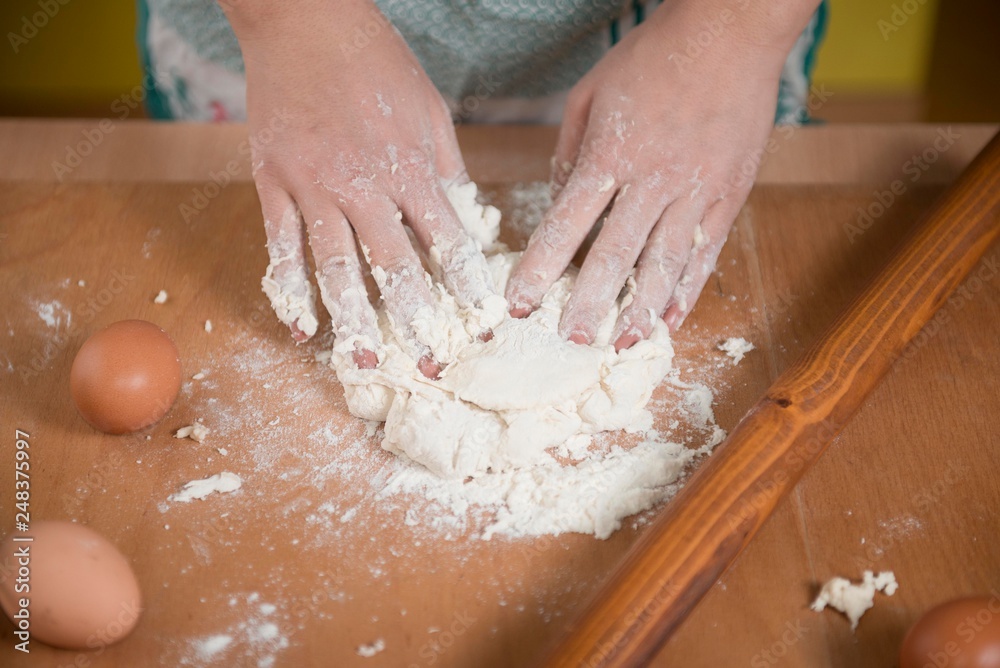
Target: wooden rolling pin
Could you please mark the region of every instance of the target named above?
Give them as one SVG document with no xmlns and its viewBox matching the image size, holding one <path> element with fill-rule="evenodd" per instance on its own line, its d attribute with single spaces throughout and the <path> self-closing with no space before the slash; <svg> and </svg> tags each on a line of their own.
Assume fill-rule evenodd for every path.
<svg viewBox="0 0 1000 668">
<path fill-rule="evenodd" d="M 912 339 L 942 305 L 1000 233 L 1000 134 L 996 135 L 933 208 L 926 219 L 869 287 L 848 307 L 812 349 L 782 374 L 634 545 L 605 586 L 548 657 L 544 666 L 579 667 L 641 666 L 646 664 L 759 530 L 774 509 L 823 452 Z"/>
</svg>

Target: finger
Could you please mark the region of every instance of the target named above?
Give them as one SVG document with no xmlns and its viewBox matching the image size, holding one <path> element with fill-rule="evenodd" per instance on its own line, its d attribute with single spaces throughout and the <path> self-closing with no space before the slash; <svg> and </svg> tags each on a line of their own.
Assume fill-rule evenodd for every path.
<svg viewBox="0 0 1000 668">
<path fill-rule="evenodd" d="M 633 300 L 625 307 L 620 315 L 611 339 L 618 350 L 629 347 L 639 340 L 648 337 L 652 331 L 655 319 L 662 314 L 691 254 L 698 225 L 704 214 L 704 205 L 687 197 L 681 197 L 666 209 L 651 233 L 637 263 L 634 278 L 636 286 Z"/>
<path fill-rule="evenodd" d="M 422 196 L 418 195 L 418 189 L 414 188 L 414 196 L 400 202 L 403 213 L 428 256 L 433 267 L 440 270 L 444 282 L 461 308 L 476 309 L 480 312 L 476 325 L 479 331 L 469 332 L 477 337 L 502 322 L 505 312 L 505 301 L 497 294 L 488 265 L 479 243 L 468 233 L 439 183 L 435 182 L 424 187 Z"/>
<path fill-rule="evenodd" d="M 614 201 L 611 212 L 586 256 L 560 323 L 560 332 L 562 336 L 580 344 L 589 344 L 594 340 L 598 327 L 613 306 L 629 274 L 634 267 L 652 229 L 663 213 L 669 198 L 664 188 L 655 188 L 649 190 L 624 187 Z"/>
<path fill-rule="evenodd" d="M 350 354 L 358 368 L 369 369 L 377 367 L 382 342 L 377 323 L 377 316 L 368 296 L 353 232 L 345 216 L 335 207 L 327 206 L 321 219 L 317 212 L 307 208 L 305 215 L 308 219 L 309 241 L 317 267 L 316 276 L 322 301 L 331 316 L 336 339 L 335 350 L 342 354 Z"/>
<path fill-rule="evenodd" d="M 703 243 L 694 247 L 690 258 L 676 286 L 664 312 L 663 318 L 671 332 L 675 331 L 679 328 L 693 308 L 704 287 L 715 268 L 718 257 L 727 239 L 729 231 L 746 198 L 745 194 L 743 197 L 730 197 L 715 204 L 706 215 L 701 224 L 703 239 Z"/>
<path fill-rule="evenodd" d="M 551 181 L 552 195 L 556 196 L 565 187 L 577 161 L 585 132 L 590 111 L 592 96 L 589 89 L 572 90 L 567 99 L 556 147 L 552 160 Z"/>
<path fill-rule="evenodd" d="M 515 317 L 524 317 L 537 308 L 549 287 L 563 274 L 574 254 L 616 192 L 615 179 L 611 171 L 603 166 L 603 162 L 583 161 L 570 178 L 566 186 L 532 235 L 518 265 L 514 270 L 507 284 L 506 297 L 510 305 L 510 313 Z"/>
<path fill-rule="evenodd" d="M 315 333 L 318 325 L 313 288 L 309 281 L 304 250 L 305 246 L 304 231 L 300 213 L 293 199 L 282 189 L 257 182 L 257 188 L 264 218 L 268 252 L 270 261 L 262 281 L 262 287 L 279 319 L 290 328 L 293 338 L 297 342 L 305 341 Z"/>
<path fill-rule="evenodd" d="M 429 317 L 434 311 L 423 267 L 401 224 L 402 214 L 391 200 L 383 197 L 362 194 L 349 200 L 340 199 L 341 207 L 366 249 L 366 254 L 373 274 L 394 327 L 408 345 L 422 373 L 433 380 L 439 376 L 440 366 L 432 354 L 429 341 L 420 339 L 414 326 L 416 319 Z"/>
<path fill-rule="evenodd" d="M 447 184 L 456 183 L 463 183 L 468 181 L 467 171 L 457 138 L 454 125 L 446 105 L 442 102 L 443 109 L 442 118 L 433 131 L 435 166 L 438 174 Z"/>
</svg>

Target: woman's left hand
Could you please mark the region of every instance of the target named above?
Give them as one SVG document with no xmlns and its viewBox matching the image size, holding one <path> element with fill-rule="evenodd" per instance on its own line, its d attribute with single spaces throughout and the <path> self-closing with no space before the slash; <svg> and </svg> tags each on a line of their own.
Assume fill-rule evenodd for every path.
<svg viewBox="0 0 1000 668">
<path fill-rule="evenodd" d="M 676 0 L 660 7 L 647 22 L 629 33 L 570 91 L 553 164 L 553 185 L 558 192 L 553 205 L 534 234 L 505 291 L 513 315 L 521 317 L 538 307 L 546 290 L 559 278 L 609 203 L 611 210 L 585 259 L 560 324 L 561 335 L 578 343 L 591 343 L 634 267 L 635 297 L 619 317 L 612 339 L 619 350 L 649 335 L 658 316 L 674 331 L 688 315 L 713 269 L 734 220 L 751 189 L 761 152 L 773 125 L 780 75 L 787 54 L 819 1 L 798 0 L 773 6 L 705 0 Z"/>
</svg>

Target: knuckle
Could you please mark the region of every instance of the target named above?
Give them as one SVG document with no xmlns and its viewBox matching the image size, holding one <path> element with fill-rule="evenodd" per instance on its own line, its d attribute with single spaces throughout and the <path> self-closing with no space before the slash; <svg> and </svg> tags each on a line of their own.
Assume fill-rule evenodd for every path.
<svg viewBox="0 0 1000 668">
<path fill-rule="evenodd" d="M 601 244 L 597 244 L 591 249 L 590 254 L 593 258 L 600 265 L 611 271 L 620 271 L 628 266 L 632 261 L 634 253 L 633 249 L 621 239 L 615 239 Z"/>
<path fill-rule="evenodd" d="M 679 274 L 687 259 L 687 254 L 670 247 L 660 247 L 650 258 L 652 264 L 652 268 L 656 273 L 662 277 L 666 277 Z"/>
<path fill-rule="evenodd" d="M 265 193 L 269 193 L 273 191 L 281 188 L 281 170 L 271 163 L 266 161 L 265 162 L 255 163 L 253 178 L 258 191 L 263 198 Z"/>
<path fill-rule="evenodd" d="M 619 322 L 619 330 L 625 333 L 633 333 L 638 334 L 644 337 L 648 335 L 652 329 L 653 324 L 652 315 L 652 308 L 639 302 L 637 296 L 637 301 L 632 303 L 622 312 Z"/>
<path fill-rule="evenodd" d="M 536 231 L 529 240 L 528 248 L 536 247 L 543 257 L 549 257 L 563 252 L 566 248 L 572 226 L 566 218 L 560 217 L 553 217 L 546 220 Z"/>
<path fill-rule="evenodd" d="M 334 253 L 322 259 L 319 265 L 319 272 L 322 277 L 329 282 L 346 285 L 351 282 L 358 265 L 357 259 L 346 255 Z"/>
<path fill-rule="evenodd" d="M 398 277 L 398 280 L 402 282 L 410 282 L 416 279 L 417 275 L 417 268 L 414 262 L 408 257 L 403 257 L 393 254 L 377 265 L 389 275 Z"/>
</svg>

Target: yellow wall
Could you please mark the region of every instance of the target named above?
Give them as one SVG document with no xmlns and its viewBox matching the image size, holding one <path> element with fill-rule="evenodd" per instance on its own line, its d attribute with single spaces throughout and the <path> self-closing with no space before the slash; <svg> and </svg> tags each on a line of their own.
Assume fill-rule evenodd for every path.
<svg viewBox="0 0 1000 668">
<path fill-rule="evenodd" d="M 0 115 L 32 115 L 99 116 L 109 115 L 112 102 L 141 81 L 141 75 L 135 43 L 135 0 L 61 0 L 40 0 L 53 14 L 26 44 L 18 44 L 16 54 L 9 34 L 25 35 L 24 21 L 42 12 L 38 0 L 0 0 L 0 34 L 4 38 L 0 48 Z M 41 23 L 43 14 L 36 18 Z"/>
<path fill-rule="evenodd" d="M 835 89 L 850 92 L 904 92 L 917 93 L 923 89 L 930 55 L 937 0 L 830 0 L 830 20 L 827 38 L 818 57 L 815 79 Z"/>
<path fill-rule="evenodd" d="M 0 5 L 0 27 L 5 41 L 0 47 L 0 115 L 28 115 L 107 116 L 112 102 L 139 82 L 141 75 L 134 42 L 135 0 L 61 0 L 1 0 Z M 839 92 L 920 92 L 923 87 L 937 0 L 837 0 L 832 0 L 828 37 L 819 56 L 816 78 Z M 41 11 L 39 1 L 59 10 L 14 54 L 9 35 L 23 32 L 23 21 Z M 918 8 L 898 29 L 883 39 L 878 23 L 880 19 L 891 23 L 893 6 Z"/>
</svg>

